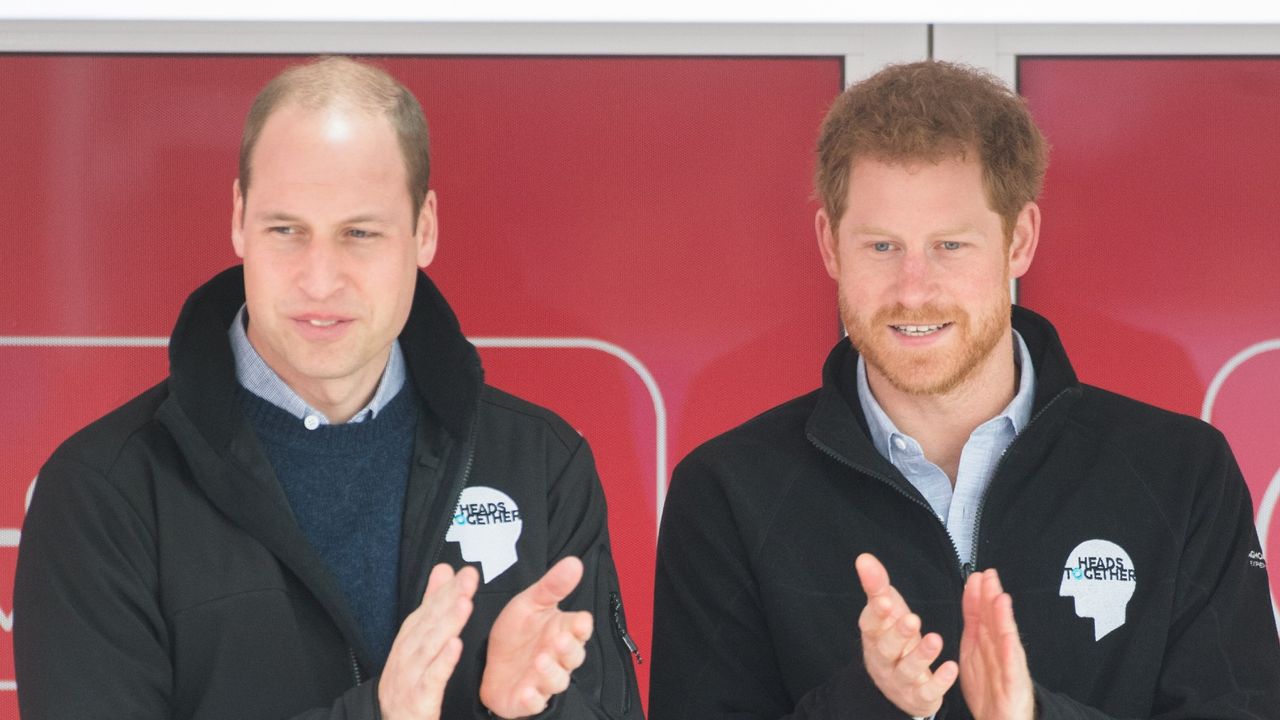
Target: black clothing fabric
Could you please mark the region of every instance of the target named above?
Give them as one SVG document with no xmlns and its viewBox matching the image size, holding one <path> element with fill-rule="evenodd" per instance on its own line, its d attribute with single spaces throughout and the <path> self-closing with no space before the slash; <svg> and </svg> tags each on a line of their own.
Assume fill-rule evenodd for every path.
<svg viewBox="0 0 1280 720">
<path fill-rule="evenodd" d="M 23 531 L 15 585 L 15 653 L 20 709 L 25 718 L 379 718 L 374 665 L 341 589 L 299 528 L 258 440 L 237 404 L 238 385 L 226 330 L 244 299 L 242 269 L 226 270 L 194 293 L 183 308 L 170 343 L 170 378 L 68 439 L 42 468 Z M 610 610 L 619 593 L 608 541 L 604 498 L 587 443 L 556 415 L 485 385 L 477 353 L 463 335 L 451 310 L 425 274 L 419 274 L 410 317 L 400 337 L 420 413 L 402 523 L 398 601 L 401 618 L 420 603 L 432 564 L 465 565 L 458 543 L 444 541 L 463 487 L 493 487 L 514 499 L 524 520 L 515 564 L 481 585 L 463 635 L 464 651 L 445 693 L 444 718 L 489 717 L 478 696 L 489 627 L 508 600 L 567 554 L 582 558 L 586 575 L 562 607 L 592 611 L 596 624 L 584 665 L 574 672 L 570 689 L 556 696 L 546 715 L 567 718 L 639 718 L 635 672 Z"/>
<path fill-rule="evenodd" d="M 997 568 L 1013 602 L 1042 720 L 1121 718 L 1251 720 L 1280 717 L 1280 650 L 1247 487 L 1221 433 L 1198 420 L 1177 415 L 1078 382 L 1050 323 L 1023 308 L 1013 309 L 1013 325 L 1028 345 L 1038 374 L 1032 419 L 1003 455 L 981 505 L 972 547 L 976 569 Z M 949 533 L 916 489 L 874 448 L 854 392 L 856 352 L 842 339 L 828 357 L 820 389 L 775 408 L 696 449 L 676 468 L 662 519 L 657 564 L 650 720 L 686 718 L 904 718 L 873 684 L 863 665 L 857 619 L 866 602 L 852 563 L 864 551 L 879 557 L 908 604 L 944 641 L 943 659 L 955 659 L 961 634 L 963 571 Z M 1118 578 L 1136 578 L 1118 627 L 1095 640 L 1095 621 L 1063 578 L 1082 569 L 1075 550 L 1092 540 L 1117 544 L 1131 558 Z M 970 718 L 957 681 L 936 717 L 940 720 Z"/>
</svg>

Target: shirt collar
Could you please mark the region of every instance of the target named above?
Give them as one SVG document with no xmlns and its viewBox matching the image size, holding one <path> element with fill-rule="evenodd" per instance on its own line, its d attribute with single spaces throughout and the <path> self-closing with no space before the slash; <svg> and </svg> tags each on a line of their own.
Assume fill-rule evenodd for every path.
<svg viewBox="0 0 1280 720">
<path fill-rule="evenodd" d="M 311 407 L 264 361 L 247 337 L 247 308 L 242 305 L 228 331 L 235 362 L 237 379 L 244 389 L 302 420 L 308 429 L 330 424 L 330 420 L 321 412 Z M 349 422 L 362 422 L 373 417 L 392 400 L 405 384 L 406 376 L 405 361 L 397 339 L 393 341 L 389 359 L 373 397 Z"/>
<path fill-rule="evenodd" d="M 916 454 L 920 453 L 919 445 L 914 439 L 900 432 L 870 391 L 864 359 L 859 355 L 856 368 L 857 391 L 860 404 L 867 422 L 873 444 L 881 455 L 895 464 L 895 455 L 905 452 Z M 1034 398 L 1035 372 L 1028 347 L 1019 332 L 1012 330 L 1015 343 L 1015 363 L 1020 370 L 1018 388 L 1013 399 L 1001 412 L 982 426 L 1003 422 L 1010 424 L 1015 435 L 1023 430 L 1030 421 Z M 903 447 L 897 447 L 894 438 L 903 440 Z"/>
</svg>

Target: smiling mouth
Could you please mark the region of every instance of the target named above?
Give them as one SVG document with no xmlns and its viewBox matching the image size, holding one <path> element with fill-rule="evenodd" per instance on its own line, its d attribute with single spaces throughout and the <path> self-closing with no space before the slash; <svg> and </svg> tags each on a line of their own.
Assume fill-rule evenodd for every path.
<svg viewBox="0 0 1280 720">
<path fill-rule="evenodd" d="M 312 319 L 308 321 L 311 326 L 316 327 L 329 327 L 335 325 L 338 321 L 333 319 L 327 320 L 322 320 Z"/>
<path fill-rule="evenodd" d="M 935 333 L 953 324 L 948 322 L 946 323 L 931 325 L 889 325 L 896 331 L 910 337 L 924 337 Z"/>
</svg>

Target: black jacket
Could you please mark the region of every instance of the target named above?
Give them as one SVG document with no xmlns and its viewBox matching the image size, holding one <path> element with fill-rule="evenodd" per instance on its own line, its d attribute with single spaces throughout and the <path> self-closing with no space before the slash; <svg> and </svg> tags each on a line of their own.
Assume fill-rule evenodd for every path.
<svg viewBox="0 0 1280 720">
<path fill-rule="evenodd" d="M 1280 649 L 1247 488 L 1222 434 L 1203 423 L 1078 383 L 1051 324 L 1026 310 L 1014 308 L 1014 326 L 1028 344 L 1037 373 L 1033 418 L 1003 456 L 980 508 L 973 557 L 978 569 L 995 567 L 1012 596 L 1042 718 L 1280 718 Z M 880 557 L 909 606 L 944 639 L 943 657 L 955 659 L 961 633 L 962 568 L 944 525 L 916 490 L 874 448 L 855 396 L 855 350 L 842 340 L 828 357 L 821 389 L 786 403 L 699 447 L 676 468 L 665 507 L 658 548 L 650 718 L 905 718 L 875 687 L 864 669 L 856 619 L 867 602 L 852 565 L 859 552 Z M 1119 627 L 1096 640 L 1093 617 L 1080 617 L 1063 577 L 1083 571 L 1074 549 L 1088 540 L 1108 540 L 1126 551 L 1131 562 L 1113 570 L 1106 588 L 1133 588 Z M 969 718 L 957 681 L 937 716 L 941 719 Z"/>
<path fill-rule="evenodd" d="M 14 653 L 23 718 L 378 718 L 373 664 L 344 595 L 297 525 L 264 453 L 237 403 L 238 385 L 226 329 L 243 301 L 243 272 L 233 267 L 197 290 L 184 306 L 170 344 L 171 377 L 65 441 L 42 469 L 23 530 L 15 586 Z M 619 590 L 608 542 L 605 501 L 586 441 L 552 413 L 484 385 L 478 356 L 445 301 L 425 275 L 420 273 L 410 317 L 400 337 L 412 389 L 422 402 L 404 513 L 398 597 L 401 619 L 420 603 L 429 570 L 437 561 L 463 567 L 460 544 L 444 539 L 463 485 L 497 488 L 515 500 L 523 520 L 516 564 L 480 587 L 463 636 L 464 650 L 445 695 L 444 718 L 488 717 L 477 698 L 489 628 L 507 601 L 565 555 L 579 556 L 586 574 L 565 607 L 593 611 L 597 626 L 569 690 L 556 697 L 548 714 L 568 718 L 639 718 L 634 671 L 613 614 Z"/>
</svg>

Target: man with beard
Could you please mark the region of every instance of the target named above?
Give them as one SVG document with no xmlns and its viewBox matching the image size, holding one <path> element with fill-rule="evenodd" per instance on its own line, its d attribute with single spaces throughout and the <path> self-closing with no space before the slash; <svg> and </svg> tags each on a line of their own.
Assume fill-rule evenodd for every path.
<svg viewBox="0 0 1280 720">
<path fill-rule="evenodd" d="M 1134 717 L 1272 718 L 1280 704 L 1280 651 L 1262 563 L 1247 488 L 1222 435 L 1203 423 L 1078 383 L 1051 323 L 1010 301 L 1010 284 L 1030 268 L 1040 233 L 1038 197 L 1046 164 L 1047 147 L 1020 98 L 991 77 L 963 66 L 927 62 L 888 68 L 842 93 L 823 123 L 818 148 L 816 232 L 825 267 L 838 286 L 840 314 L 849 337 L 837 343 L 822 371 L 822 388 L 775 408 L 698 448 L 675 469 L 661 527 L 656 578 L 651 718 L 976 718 L 980 720 Z"/>
</svg>

